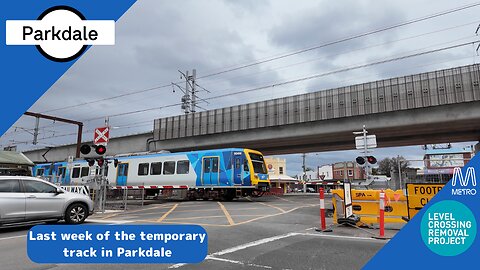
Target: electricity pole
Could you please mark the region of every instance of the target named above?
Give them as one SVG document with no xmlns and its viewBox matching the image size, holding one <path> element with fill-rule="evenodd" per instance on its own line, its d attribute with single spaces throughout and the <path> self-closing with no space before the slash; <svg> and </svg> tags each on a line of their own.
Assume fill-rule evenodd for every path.
<svg viewBox="0 0 480 270">
<path fill-rule="evenodd" d="M 303 192 L 306 193 L 306 175 L 307 177 L 306 172 L 306 153 L 304 153 L 302 154 L 303 162 L 303 178 L 302 176 L 303 180 Z"/>
<path fill-rule="evenodd" d="M 193 113 L 197 112 L 196 111 L 197 104 L 196 101 L 196 69 L 193 69 L 191 79 L 192 83 L 191 96 L 191 106 L 190 111 Z"/>
</svg>

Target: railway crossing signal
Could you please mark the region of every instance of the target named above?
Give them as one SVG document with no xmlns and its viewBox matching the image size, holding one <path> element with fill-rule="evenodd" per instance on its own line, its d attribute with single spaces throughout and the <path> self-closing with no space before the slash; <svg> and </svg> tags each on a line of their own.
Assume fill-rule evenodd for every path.
<svg viewBox="0 0 480 270">
<path fill-rule="evenodd" d="M 377 163 L 377 159 L 373 156 L 369 156 L 365 157 L 361 156 L 358 156 L 356 159 L 357 164 L 358 164 L 363 167 L 364 166 L 368 164 L 369 165 L 373 165 Z"/>
<path fill-rule="evenodd" d="M 82 145 L 80 149 L 80 152 L 84 155 L 88 155 L 91 151 L 91 149 L 90 145 Z"/>
<path fill-rule="evenodd" d="M 94 149 L 95 147 L 95 153 L 101 156 L 102 156 L 106 153 L 107 149 L 106 146 L 102 145 L 91 146 L 87 144 L 81 146 L 80 151 L 83 155 L 88 155 L 91 151 L 92 146 Z"/>
<path fill-rule="evenodd" d="M 109 142 L 109 128 L 107 125 L 106 127 L 96 128 L 94 134 L 94 143 L 95 145 L 106 144 Z"/>
<path fill-rule="evenodd" d="M 102 145 L 98 145 L 96 146 L 95 147 L 95 152 L 99 155 L 104 155 L 106 152 L 107 151 L 106 146 Z"/>
</svg>

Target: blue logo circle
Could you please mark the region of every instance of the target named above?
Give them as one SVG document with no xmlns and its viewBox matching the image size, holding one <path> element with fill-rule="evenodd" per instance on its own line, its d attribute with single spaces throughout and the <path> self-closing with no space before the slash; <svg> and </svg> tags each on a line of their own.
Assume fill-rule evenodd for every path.
<svg viewBox="0 0 480 270">
<path fill-rule="evenodd" d="M 462 203 L 451 200 L 447 200 L 436 203 L 427 209 L 422 218 L 421 225 L 421 236 L 426 246 L 433 252 L 442 256 L 456 256 L 466 251 L 471 246 L 475 239 L 477 230 L 477 226 L 475 218 L 471 210 Z"/>
</svg>

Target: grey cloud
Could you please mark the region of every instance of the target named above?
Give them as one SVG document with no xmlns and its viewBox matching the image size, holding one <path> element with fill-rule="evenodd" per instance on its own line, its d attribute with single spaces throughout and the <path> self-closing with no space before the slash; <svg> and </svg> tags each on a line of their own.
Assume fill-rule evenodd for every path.
<svg viewBox="0 0 480 270">
<path fill-rule="evenodd" d="M 270 38 L 273 44 L 291 49 L 296 49 L 309 47 L 316 44 L 321 44 L 368 31 L 391 25 L 403 20 L 404 16 L 403 11 L 387 4 L 384 4 L 373 1 L 365 1 L 361 2 L 352 0 L 336 2 L 325 1 L 321 3 L 314 9 L 305 10 L 302 16 L 292 17 L 284 20 L 281 24 L 274 27 L 271 31 Z M 368 41 L 378 41 L 390 39 L 395 34 L 396 30 L 391 30 L 365 38 L 361 38 L 322 48 L 310 54 L 327 56 L 331 60 L 335 59 L 337 53 L 347 51 L 352 48 L 358 48 L 368 43 Z M 381 12 L 374 12 L 377 10 L 381 10 Z M 382 5 L 381 9 L 378 5 Z M 320 63 L 320 66 L 325 63 Z"/>
</svg>

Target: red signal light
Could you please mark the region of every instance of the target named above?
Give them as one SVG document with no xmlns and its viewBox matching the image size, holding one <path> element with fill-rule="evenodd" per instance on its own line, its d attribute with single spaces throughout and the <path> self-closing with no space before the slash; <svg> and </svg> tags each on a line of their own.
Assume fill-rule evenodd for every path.
<svg viewBox="0 0 480 270">
<path fill-rule="evenodd" d="M 376 158 L 372 156 L 368 156 L 367 159 L 368 163 L 372 164 L 372 165 L 377 163 L 377 159 Z"/>
<path fill-rule="evenodd" d="M 97 160 L 97 164 L 100 168 L 101 167 L 104 165 L 104 159 L 102 158 L 98 159 Z"/>
<path fill-rule="evenodd" d="M 105 154 L 107 150 L 105 146 L 103 145 L 97 145 L 95 149 L 95 152 L 99 155 L 103 155 Z"/>
</svg>

